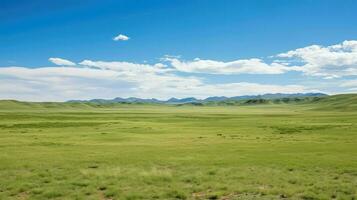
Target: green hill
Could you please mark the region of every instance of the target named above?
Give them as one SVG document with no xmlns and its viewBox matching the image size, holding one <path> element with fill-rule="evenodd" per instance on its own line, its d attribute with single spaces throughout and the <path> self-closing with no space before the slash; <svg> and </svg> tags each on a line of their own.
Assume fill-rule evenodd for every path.
<svg viewBox="0 0 357 200">
<path fill-rule="evenodd" d="M 245 106 L 268 105 L 298 105 L 307 107 L 308 109 L 319 110 L 325 110 L 355 111 L 357 110 L 357 94 L 339 94 L 341 95 L 336 95 L 320 97 L 293 98 L 268 99 L 254 99 L 235 101 L 229 101 L 211 102 L 203 105 L 220 106 Z"/>
<path fill-rule="evenodd" d="M 332 110 L 351 111 L 356 111 L 357 109 L 357 94 L 342 94 L 338 95 L 335 95 L 324 97 L 314 99 L 310 102 L 307 103 L 315 106 L 316 111 L 317 110 Z"/>
<path fill-rule="evenodd" d="M 320 97 L 291 98 L 269 99 L 259 99 L 237 100 L 225 100 L 213 102 L 199 103 L 192 103 L 182 104 L 179 106 L 246 106 L 269 105 L 298 105 L 306 107 L 309 109 L 318 110 L 336 110 L 347 111 L 351 110 L 356 111 L 357 109 L 357 94 L 339 94 L 341 95 L 336 95 Z M 0 110 L 10 110 L 19 109 L 23 110 L 30 109 L 85 109 L 108 108 L 119 108 L 123 106 L 130 105 L 152 105 L 152 103 L 133 103 L 119 102 L 115 103 L 71 102 L 25 102 L 13 100 L 0 100 Z"/>
</svg>

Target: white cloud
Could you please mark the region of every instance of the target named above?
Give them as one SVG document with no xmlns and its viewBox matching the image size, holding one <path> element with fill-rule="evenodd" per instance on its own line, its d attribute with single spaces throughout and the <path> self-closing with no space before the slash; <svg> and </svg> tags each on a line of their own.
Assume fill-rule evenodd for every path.
<svg viewBox="0 0 357 200">
<path fill-rule="evenodd" d="M 86 68 L 66 67 L 44 67 L 36 68 L 14 67 L 2 67 L 0 70 L 0 75 L 9 77 L 13 77 L 25 80 L 29 80 L 33 79 L 40 80 L 48 80 L 52 78 L 67 77 L 89 78 L 94 79 L 115 79 L 118 74 L 117 72 L 108 70 L 103 70 Z"/>
<path fill-rule="evenodd" d="M 128 36 L 121 34 L 118 35 L 112 39 L 115 41 L 126 41 L 130 39 Z"/>
<path fill-rule="evenodd" d="M 345 41 L 339 44 L 323 47 L 325 46 L 313 45 L 279 54 L 274 57 L 280 58 L 269 62 L 256 58 L 235 60 L 227 62 L 214 60 L 196 58 L 196 59 L 189 61 L 185 61 L 178 57 L 166 56 L 163 60 L 168 61 L 173 68 L 179 71 L 190 73 L 221 74 L 282 74 L 291 71 L 298 71 L 310 76 L 321 76 L 325 79 L 330 79 L 339 78 L 345 76 L 357 76 L 357 40 L 352 40 L 350 41 Z"/>
<path fill-rule="evenodd" d="M 211 83 L 206 83 L 204 79 L 193 76 L 180 76 L 176 74 L 171 70 L 159 63 L 153 65 L 139 64 L 124 62 L 112 62 L 83 60 L 80 67 L 42 67 L 36 68 L 14 67 L 1 67 L 0 70 L 0 99 L 13 99 L 37 101 L 60 101 L 72 99 L 83 99 L 102 98 L 127 97 L 132 96 L 144 98 L 157 98 L 164 99 L 172 97 L 186 97 L 191 96 L 199 98 L 215 95 L 219 95 L 232 96 L 250 94 L 257 94 L 277 92 L 290 93 L 311 91 L 307 88 L 299 85 L 282 85 L 264 84 L 241 82 L 219 84 Z M 9 90 L 9 86 L 18 90 Z"/>
<path fill-rule="evenodd" d="M 65 59 L 59 58 L 49 58 L 49 61 L 57 65 L 64 66 L 72 66 L 76 65 L 75 63 Z"/>
<path fill-rule="evenodd" d="M 167 66 L 161 63 L 157 63 L 153 65 L 146 64 L 142 64 L 126 62 L 115 61 L 113 62 L 97 61 L 87 60 L 83 60 L 83 61 L 79 63 L 81 65 L 94 68 L 106 70 L 111 70 L 123 72 L 130 74 L 143 73 L 163 73 L 169 71 L 171 70 L 167 68 L 164 68 Z"/>
<path fill-rule="evenodd" d="M 190 61 L 185 61 L 178 57 L 166 56 L 163 63 L 145 64 L 116 61 L 109 62 L 103 61 L 84 60 L 78 64 L 61 58 L 49 58 L 49 61 L 61 66 L 32 68 L 20 67 L 0 67 L 0 99 L 13 99 L 39 101 L 60 101 L 72 99 L 113 98 L 118 96 L 123 97 L 134 96 L 144 98 L 156 98 L 165 99 L 171 97 L 186 97 L 191 96 L 199 98 L 204 98 L 208 96 L 234 96 L 251 94 L 313 92 L 318 89 L 335 93 L 356 91 L 357 82 L 354 78 L 357 74 L 357 41 L 345 41 L 339 44 L 324 47 L 315 45 L 297 49 L 277 55 L 278 58 L 269 63 L 261 59 L 256 58 L 235 60 L 228 62 L 198 58 Z M 242 80 L 232 81 L 228 83 L 208 83 L 204 75 L 198 73 L 211 74 L 282 74 L 289 71 L 299 71 L 308 76 L 316 76 L 301 80 L 307 80 L 302 84 L 293 84 L 283 85 L 266 83 L 266 84 L 247 82 Z M 349 80 L 343 79 L 344 76 L 349 76 Z M 179 72 L 191 73 L 191 75 L 185 74 Z M 307 85 L 315 85 L 308 88 Z"/>
<path fill-rule="evenodd" d="M 301 69 L 306 75 L 319 76 L 323 76 L 328 79 L 341 77 L 346 76 L 357 76 L 357 41 L 353 40 L 351 41 L 345 41 L 339 44 L 328 46 L 326 47 L 317 45 L 313 45 L 279 54 L 277 56 L 281 58 L 292 59 L 298 59 L 298 61 L 302 62 Z"/>
<path fill-rule="evenodd" d="M 270 64 L 265 63 L 263 60 L 255 58 L 251 59 L 244 59 L 227 62 L 211 60 L 204 60 L 197 58 L 192 61 L 182 61 L 177 58 L 168 57 L 164 59 L 169 62 L 176 70 L 185 72 L 194 73 L 222 74 L 281 74 L 287 72 L 285 71 L 289 71 L 296 70 L 294 71 L 300 70 L 299 67 L 289 67 L 283 63 L 274 62 Z"/>
</svg>

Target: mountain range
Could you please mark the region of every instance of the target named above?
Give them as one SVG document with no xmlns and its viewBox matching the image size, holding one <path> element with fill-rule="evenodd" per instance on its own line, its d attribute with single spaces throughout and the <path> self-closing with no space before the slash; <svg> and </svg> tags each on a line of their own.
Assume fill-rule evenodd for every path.
<svg viewBox="0 0 357 200">
<path fill-rule="evenodd" d="M 113 99 L 102 99 L 80 100 L 71 100 L 67 102 L 88 102 L 101 104 L 112 103 L 146 103 L 169 104 L 175 104 L 198 103 L 218 102 L 225 101 L 234 101 L 254 99 L 262 99 L 269 100 L 287 98 L 299 98 L 314 97 L 318 97 L 329 96 L 323 93 L 296 93 L 292 94 L 278 93 L 273 94 L 253 95 L 247 95 L 230 97 L 220 96 L 214 96 L 203 99 L 198 99 L 193 97 L 183 98 L 171 98 L 167 100 L 160 100 L 153 98 L 147 98 L 149 99 L 132 97 L 126 98 L 117 97 Z"/>
</svg>

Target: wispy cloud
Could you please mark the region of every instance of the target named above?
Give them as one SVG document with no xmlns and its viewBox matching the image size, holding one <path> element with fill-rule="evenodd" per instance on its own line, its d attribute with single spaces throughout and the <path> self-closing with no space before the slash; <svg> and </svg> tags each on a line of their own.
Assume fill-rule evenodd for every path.
<svg viewBox="0 0 357 200">
<path fill-rule="evenodd" d="M 204 60 L 197 58 L 191 61 L 183 61 L 176 58 L 169 57 L 164 59 L 170 62 L 171 66 L 175 68 L 176 70 L 184 72 L 195 73 L 221 74 L 281 74 L 287 72 L 285 71 L 289 71 L 296 70 L 294 71 L 300 70 L 299 67 L 290 67 L 284 64 L 279 63 L 275 62 L 269 64 L 260 59 L 255 58 L 251 59 L 246 59 L 236 60 L 228 62 L 212 60 Z"/>
<path fill-rule="evenodd" d="M 49 61 L 57 65 L 64 66 L 72 66 L 77 65 L 73 62 L 65 59 L 59 58 L 49 58 Z"/>
<path fill-rule="evenodd" d="M 114 41 L 126 41 L 130 39 L 129 37 L 123 34 L 120 34 L 113 38 Z"/>
<path fill-rule="evenodd" d="M 340 86 L 345 87 L 350 87 L 357 88 L 357 79 L 355 80 L 347 80 L 342 82 Z"/>
<path fill-rule="evenodd" d="M 220 95 L 231 96 L 247 94 L 257 94 L 275 92 L 293 93 L 309 91 L 309 89 L 300 85 L 280 85 L 243 82 L 223 83 L 219 84 L 215 83 L 207 83 L 205 79 L 193 76 L 181 76 L 176 74 L 170 70 L 166 70 L 160 64 L 148 65 L 120 62 L 91 61 L 87 60 L 80 63 L 82 67 L 41 67 L 37 68 L 15 67 L 4 67 L 0 68 L 0 75 L 5 78 L 0 78 L 0 85 L 11 85 L 22 90 L 18 92 L 9 91 L 7 87 L 0 87 L 0 98 L 39 101 L 59 101 L 73 99 L 110 98 L 120 96 L 124 97 L 135 96 L 137 97 L 166 99 L 170 97 L 184 97 L 191 96 L 201 98 L 213 95 Z"/>
<path fill-rule="evenodd" d="M 272 62 L 268 62 L 264 59 L 253 58 L 249 59 L 241 59 L 230 61 L 224 61 L 205 59 L 197 59 L 186 61 L 179 57 L 165 56 L 159 63 L 147 64 L 117 61 L 84 60 L 77 64 L 71 61 L 60 58 L 49 58 L 50 61 L 59 66 L 52 67 L 40 66 L 35 68 L 19 67 L 0 67 L 0 98 L 43 101 L 78 99 L 125 97 L 133 96 L 146 98 L 150 97 L 163 99 L 171 97 L 186 97 L 191 96 L 199 98 L 210 96 L 233 96 L 251 94 L 274 93 L 288 93 L 322 91 L 342 92 L 354 91 L 357 86 L 356 80 L 357 72 L 357 41 L 345 41 L 339 44 L 328 46 L 313 45 L 279 54 L 273 57 Z M 290 71 L 295 71 L 299 75 L 313 79 L 313 84 L 306 83 L 292 84 L 275 84 L 250 81 L 246 79 L 232 80 L 228 82 L 220 83 L 211 80 L 207 74 L 220 74 L 220 76 L 242 74 L 263 74 L 271 76 L 282 75 Z M 8 88 L 17 88 L 15 91 Z"/>
<path fill-rule="evenodd" d="M 143 64 L 126 62 L 118 61 L 109 62 L 105 61 L 100 61 L 84 60 L 78 64 L 81 64 L 79 65 L 95 68 L 106 70 L 110 70 L 122 72 L 125 72 L 129 74 L 146 73 L 164 72 L 171 71 L 170 69 L 164 67 L 166 67 L 167 66 L 161 63 L 157 63 L 152 65 L 148 64 Z"/>
</svg>

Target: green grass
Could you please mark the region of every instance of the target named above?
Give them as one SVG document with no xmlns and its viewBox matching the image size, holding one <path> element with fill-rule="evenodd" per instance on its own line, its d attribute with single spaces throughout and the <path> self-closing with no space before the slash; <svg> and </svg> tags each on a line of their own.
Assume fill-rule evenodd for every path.
<svg viewBox="0 0 357 200">
<path fill-rule="evenodd" d="M 171 106 L 149 105 L 113 105 L 98 107 L 98 105 L 49 103 L 28 103 L 9 101 L 0 101 L 0 199 L 243 199 L 357 199 L 357 111 L 353 105 L 355 96 L 351 97 L 334 96 L 316 102 L 296 104 L 233 106 Z M 345 103 L 347 97 L 351 103 Z"/>
</svg>

